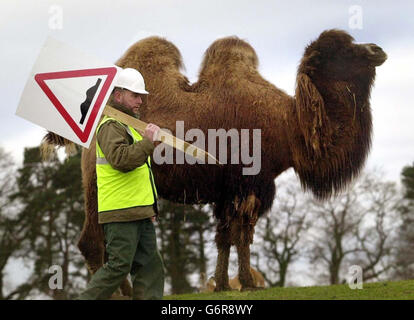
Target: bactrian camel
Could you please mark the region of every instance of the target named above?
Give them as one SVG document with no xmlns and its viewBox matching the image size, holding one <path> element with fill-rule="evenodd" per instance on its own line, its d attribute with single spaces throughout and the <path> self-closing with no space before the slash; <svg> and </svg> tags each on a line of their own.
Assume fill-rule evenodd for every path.
<svg viewBox="0 0 414 320">
<path fill-rule="evenodd" d="M 370 93 L 375 77 L 375 68 L 386 60 L 386 53 L 375 44 L 356 44 L 350 35 L 341 30 L 327 30 L 307 46 L 298 68 L 294 98 L 263 78 L 258 71 L 258 58 L 254 50 L 247 42 L 233 36 L 217 40 L 206 50 L 197 83 L 191 84 L 180 71 L 183 66 L 181 53 L 170 41 L 157 37 L 146 38 L 132 45 L 116 64 L 122 68 L 133 67 L 142 73 L 150 94 L 141 107 L 141 120 L 154 123 L 175 133 L 176 121 L 184 121 L 185 129 L 199 128 L 208 136 L 207 129 L 250 129 L 250 149 L 252 149 L 252 129 L 261 129 L 261 170 L 256 175 L 243 175 L 243 163 L 219 165 L 211 164 L 153 164 L 155 179 L 160 196 L 169 200 L 182 203 L 211 203 L 217 220 L 216 241 L 218 253 L 215 275 L 216 291 L 229 290 L 228 270 L 230 249 L 233 244 L 238 253 L 239 279 L 243 290 L 255 288 L 250 269 L 250 245 L 253 241 L 254 228 L 259 217 L 270 209 L 275 197 L 275 178 L 288 169 L 293 168 L 300 180 L 304 190 L 309 190 L 319 199 L 323 200 L 342 191 L 362 169 L 371 145 L 372 121 L 370 103 Z M 104 262 L 104 247 L 103 232 L 97 221 L 97 203 L 95 161 L 95 142 L 92 140 L 92 148 L 83 150 L 82 164 L 86 219 L 78 245 L 91 271 L 95 272 Z M 53 144 L 66 143 L 50 132 L 44 140 Z"/>
</svg>

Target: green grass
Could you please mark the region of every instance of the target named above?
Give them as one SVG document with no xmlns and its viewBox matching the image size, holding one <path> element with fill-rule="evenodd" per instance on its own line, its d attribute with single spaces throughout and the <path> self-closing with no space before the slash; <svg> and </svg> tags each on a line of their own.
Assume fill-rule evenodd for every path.
<svg viewBox="0 0 414 320">
<path fill-rule="evenodd" d="M 387 282 L 367 283 L 363 285 L 363 289 L 350 289 L 348 285 L 335 285 L 329 286 L 307 287 L 272 288 L 254 291 L 239 292 L 237 291 L 229 291 L 217 293 L 202 293 L 164 296 L 164 300 L 373 300 L 377 299 L 384 300 L 414 300 L 414 280 L 408 280 L 409 281 Z"/>
</svg>

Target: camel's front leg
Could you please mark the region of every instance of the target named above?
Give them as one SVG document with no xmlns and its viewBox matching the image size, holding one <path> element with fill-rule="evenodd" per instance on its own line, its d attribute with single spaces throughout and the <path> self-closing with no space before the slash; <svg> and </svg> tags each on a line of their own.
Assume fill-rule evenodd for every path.
<svg viewBox="0 0 414 320">
<path fill-rule="evenodd" d="M 242 243 L 236 244 L 237 248 L 238 257 L 239 271 L 239 279 L 241 286 L 241 290 L 252 290 L 257 289 L 253 279 L 252 275 L 250 271 L 250 243 L 240 242 Z"/>
<path fill-rule="evenodd" d="M 258 212 L 260 205 L 260 200 L 256 198 L 254 194 L 250 194 L 247 199 L 243 200 L 238 208 L 237 207 L 238 218 L 233 224 L 234 231 L 232 231 L 235 244 L 237 248 L 239 269 L 239 279 L 241 286 L 241 290 L 252 290 L 256 289 L 256 285 L 254 282 L 253 277 L 250 271 L 250 246 L 253 242 L 254 228 L 258 218 Z"/>
<path fill-rule="evenodd" d="M 229 283 L 228 272 L 230 249 L 231 245 L 230 238 L 229 227 L 224 220 L 219 220 L 217 228 L 216 235 L 215 239 L 218 251 L 218 255 L 215 274 L 215 278 L 216 284 L 215 291 L 226 291 L 231 290 Z"/>
</svg>

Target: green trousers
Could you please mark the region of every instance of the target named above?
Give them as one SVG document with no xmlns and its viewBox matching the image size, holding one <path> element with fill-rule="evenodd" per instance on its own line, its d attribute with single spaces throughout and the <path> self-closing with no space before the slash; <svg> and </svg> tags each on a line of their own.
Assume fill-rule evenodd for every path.
<svg viewBox="0 0 414 320">
<path fill-rule="evenodd" d="M 155 230 L 152 220 L 150 218 L 141 220 L 129 222 L 114 222 L 104 224 L 104 231 L 106 243 L 106 251 L 108 255 L 108 260 L 92 277 L 86 289 L 77 299 L 88 300 L 106 299 L 110 298 L 114 291 L 119 288 L 126 276 L 130 273 L 133 287 L 133 299 L 157 299 L 159 300 L 163 298 L 164 284 L 164 267 L 163 262 L 157 247 Z"/>
</svg>

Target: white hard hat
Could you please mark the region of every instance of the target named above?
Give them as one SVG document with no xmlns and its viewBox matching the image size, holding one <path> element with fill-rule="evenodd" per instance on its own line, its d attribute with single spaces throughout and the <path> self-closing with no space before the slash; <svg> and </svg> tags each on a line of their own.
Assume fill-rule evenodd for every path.
<svg viewBox="0 0 414 320">
<path fill-rule="evenodd" d="M 130 68 L 127 68 L 120 70 L 117 75 L 115 82 L 115 87 L 123 88 L 131 91 L 137 93 L 144 94 L 148 94 L 150 93 L 145 90 L 145 85 L 144 80 L 140 72 L 139 73 L 136 69 Z"/>
</svg>

